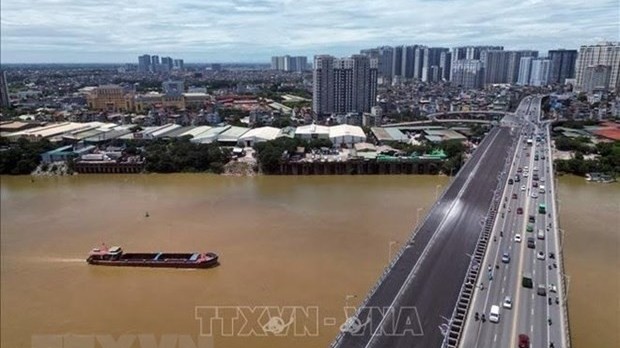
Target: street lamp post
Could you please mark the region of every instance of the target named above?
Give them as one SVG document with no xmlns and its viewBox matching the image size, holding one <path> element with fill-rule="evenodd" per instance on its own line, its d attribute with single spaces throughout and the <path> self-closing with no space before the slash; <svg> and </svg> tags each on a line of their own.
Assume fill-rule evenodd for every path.
<svg viewBox="0 0 620 348">
<path fill-rule="evenodd" d="M 435 200 L 437 200 L 438 199 L 439 189 L 443 186 L 439 184 L 437 185 L 436 186 L 436 191 Z"/>
</svg>

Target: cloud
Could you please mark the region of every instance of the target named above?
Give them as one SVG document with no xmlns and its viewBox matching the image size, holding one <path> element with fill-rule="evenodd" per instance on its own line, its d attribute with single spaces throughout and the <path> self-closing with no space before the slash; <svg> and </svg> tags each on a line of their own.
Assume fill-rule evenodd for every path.
<svg viewBox="0 0 620 348">
<path fill-rule="evenodd" d="M 388 1 L 362 0 L 164 0 L 158 1 L 136 0 L 129 2 L 121 0 L 2 0 L 0 15 L 0 45 L 2 62 L 134 62 L 138 54 L 151 53 L 184 58 L 188 61 L 268 61 L 269 56 L 281 54 L 353 54 L 361 48 L 389 45 L 418 43 L 446 47 L 471 44 L 498 44 L 510 48 L 530 48 L 544 50 L 560 47 L 576 49 L 579 45 L 593 43 L 594 37 L 618 41 L 620 17 L 617 0 L 466 0 L 392 0 Z"/>
</svg>

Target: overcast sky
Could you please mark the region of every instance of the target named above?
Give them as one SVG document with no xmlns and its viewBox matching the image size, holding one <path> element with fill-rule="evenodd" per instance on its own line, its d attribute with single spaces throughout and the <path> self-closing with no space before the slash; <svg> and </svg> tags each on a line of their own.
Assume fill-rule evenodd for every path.
<svg viewBox="0 0 620 348">
<path fill-rule="evenodd" d="M 137 62 L 137 56 L 144 53 L 166 55 L 192 62 L 268 62 L 271 55 L 311 55 L 318 54 L 350 55 L 362 49 L 381 45 L 420 44 L 448 47 L 475 44 L 497 44 L 509 49 L 533 48 L 544 51 L 555 48 L 573 48 L 602 41 L 620 41 L 620 0 L 158 0 L 0 0 L 0 27 L 1 59 L 3 63 L 66 62 Z"/>
</svg>

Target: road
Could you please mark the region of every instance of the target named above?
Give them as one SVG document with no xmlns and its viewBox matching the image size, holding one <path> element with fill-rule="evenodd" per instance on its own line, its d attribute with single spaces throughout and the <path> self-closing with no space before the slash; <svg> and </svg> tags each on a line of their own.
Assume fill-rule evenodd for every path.
<svg viewBox="0 0 620 348">
<path fill-rule="evenodd" d="M 478 282 L 484 282 L 484 287 L 476 289 L 461 341 L 460 347 L 517 347 L 519 334 L 527 334 L 533 347 L 568 347 L 567 319 L 565 315 L 566 295 L 562 280 L 561 248 L 555 206 L 554 182 L 548 124 L 540 121 L 540 97 L 533 97 L 529 109 L 517 111 L 527 119 L 510 170 L 510 177 L 514 180 L 520 170 L 521 181 L 506 185 L 503 196 L 504 203 L 493 228 L 494 241 L 488 247 L 483 264 L 487 269 L 490 265 L 492 280 L 485 270 Z M 500 306 L 500 318 L 498 323 L 488 322 L 489 311 L 492 305 Z M 522 287 L 523 274 L 531 274 L 533 282 L 533 288 Z M 531 215 L 535 220 L 532 233 L 525 230 Z M 512 301 L 511 309 L 502 306 L 507 295 Z M 535 248 L 528 248 L 527 238 L 534 238 Z M 486 316 L 487 321 L 476 320 L 476 313 Z M 502 257 L 505 252 L 511 257 L 508 263 L 503 262 Z M 546 204 L 546 213 L 539 212 L 539 204 Z M 545 294 L 537 294 L 538 286 L 543 286 Z M 537 169 L 540 179 L 534 181 L 534 174 Z M 517 234 L 521 236 L 522 242 L 514 241 Z M 533 137 L 532 145 L 526 144 L 526 140 Z M 521 215 L 516 211 L 520 208 L 524 211 Z M 541 135 L 540 141 L 536 141 L 536 135 Z M 526 167 L 530 173 L 525 178 Z M 542 258 L 536 257 L 541 252 Z"/>
<path fill-rule="evenodd" d="M 440 327 L 452 313 L 469 264 L 471 254 L 482 231 L 482 226 L 498 185 L 506 179 L 501 176 L 508 164 L 507 158 L 519 133 L 514 128 L 496 126 L 489 133 L 430 212 L 426 219 L 383 280 L 371 294 L 364 306 L 359 309 L 357 319 L 366 325 L 357 333 L 348 332 L 338 337 L 334 345 L 340 347 L 439 347 L 443 339 Z M 415 308 L 419 323 L 399 319 L 403 309 Z M 382 307 L 389 310 L 375 310 Z"/>
</svg>

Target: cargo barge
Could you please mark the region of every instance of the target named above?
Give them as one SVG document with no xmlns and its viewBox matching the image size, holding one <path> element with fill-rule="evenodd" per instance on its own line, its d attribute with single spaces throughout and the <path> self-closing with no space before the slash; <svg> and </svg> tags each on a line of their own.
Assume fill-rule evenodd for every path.
<svg viewBox="0 0 620 348">
<path fill-rule="evenodd" d="M 212 267 L 218 264 L 218 255 L 212 252 L 200 253 L 124 253 L 121 247 L 117 246 L 109 248 L 105 247 L 92 249 L 86 261 L 92 265 L 119 266 L 148 267 L 187 268 L 207 268 Z"/>
</svg>

